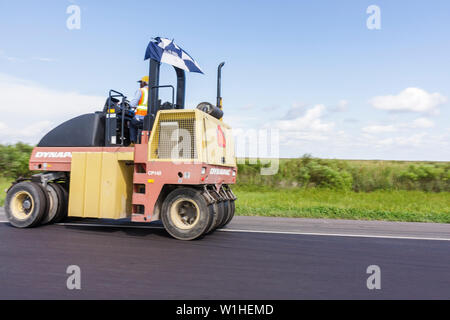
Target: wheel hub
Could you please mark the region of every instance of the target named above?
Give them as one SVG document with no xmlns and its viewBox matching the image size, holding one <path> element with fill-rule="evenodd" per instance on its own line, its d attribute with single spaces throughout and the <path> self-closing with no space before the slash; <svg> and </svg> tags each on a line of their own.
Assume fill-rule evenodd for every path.
<svg viewBox="0 0 450 320">
<path fill-rule="evenodd" d="M 31 201 L 28 199 L 27 199 L 23 201 L 22 206 L 25 210 L 27 210 L 31 209 Z"/>
<path fill-rule="evenodd" d="M 173 204 L 170 212 L 173 223 L 180 229 L 190 229 L 198 222 L 199 216 L 198 208 L 196 204 L 192 200 L 188 199 L 180 199 Z"/>
<path fill-rule="evenodd" d="M 31 212 L 32 212 L 34 204 L 33 200 L 31 196 L 28 192 L 24 191 L 19 191 L 12 197 L 10 208 L 12 213 L 16 218 L 17 219 L 22 220 L 26 219 Z"/>
</svg>

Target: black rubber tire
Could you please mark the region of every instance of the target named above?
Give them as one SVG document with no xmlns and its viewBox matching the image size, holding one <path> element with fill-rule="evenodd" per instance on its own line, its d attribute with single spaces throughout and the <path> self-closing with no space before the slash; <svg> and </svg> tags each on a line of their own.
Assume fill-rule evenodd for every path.
<svg viewBox="0 0 450 320">
<path fill-rule="evenodd" d="M 67 218 L 68 214 L 68 193 L 66 189 L 64 188 L 62 184 L 58 183 L 51 183 L 54 188 L 59 190 L 61 194 L 61 202 L 60 200 L 58 211 L 56 215 L 52 221 L 52 223 L 59 223 L 63 221 Z"/>
<path fill-rule="evenodd" d="M 206 234 L 208 234 L 214 231 L 218 220 L 218 212 L 217 207 L 215 204 L 211 204 L 209 205 L 208 205 L 210 212 L 212 216 L 210 226 L 206 232 Z"/>
<path fill-rule="evenodd" d="M 231 214 L 230 201 L 231 200 L 224 200 L 223 202 L 222 200 L 223 206 L 223 213 L 224 211 L 223 217 L 218 227 L 219 228 L 221 228 L 226 225 L 226 223 L 228 220 Z"/>
<path fill-rule="evenodd" d="M 161 219 L 166 230 L 172 237 L 181 240 L 193 240 L 198 238 L 205 234 L 210 227 L 214 217 L 205 199 L 202 194 L 202 192 L 196 189 L 187 187 L 180 187 L 169 193 L 163 203 L 161 213 Z M 196 214 L 196 218 L 192 226 L 190 227 L 186 224 L 183 225 L 179 220 L 176 220 L 177 214 L 175 213 L 177 208 L 175 206 L 183 202 L 191 203 L 195 208 Z"/>
<path fill-rule="evenodd" d="M 46 190 L 43 188 L 47 193 L 47 203 L 48 205 L 44 215 L 40 223 L 43 225 L 46 224 L 51 224 L 60 209 L 60 203 L 63 197 L 62 192 L 60 189 L 53 186 L 53 183 L 48 183 L 47 186 Z"/>
<path fill-rule="evenodd" d="M 235 214 L 235 200 L 230 200 L 229 213 L 228 219 L 227 220 L 223 226 L 223 227 L 229 224 L 233 218 Z"/>
<path fill-rule="evenodd" d="M 24 181 L 14 185 L 8 190 L 5 201 L 5 210 L 6 216 L 11 225 L 18 228 L 30 228 L 39 225 L 47 209 L 47 198 L 42 188 L 39 184 L 29 181 Z M 24 198 L 28 198 L 32 201 L 31 206 L 28 213 L 25 209 L 24 210 L 21 199 Z"/>
<path fill-rule="evenodd" d="M 44 194 L 45 198 L 46 198 L 45 202 L 46 206 L 43 217 L 42 218 L 39 223 L 41 225 L 45 224 L 44 220 L 49 211 L 49 207 L 51 202 L 50 199 L 50 195 L 49 193 L 44 187 L 41 183 L 37 183 L 36 181 L 36 185 L 39 186 Z"/>
<path fill-rule="evenodd" d="M 225 209 L 223 201 L 219 201 L 214 204 L 215 207 L 214 208 L 217 214 L 217 219 L 215 223 L 214 229 L 216 229 L 220 227 L 220 225 L 224 218 L 225 214 Z"/>
</svg>

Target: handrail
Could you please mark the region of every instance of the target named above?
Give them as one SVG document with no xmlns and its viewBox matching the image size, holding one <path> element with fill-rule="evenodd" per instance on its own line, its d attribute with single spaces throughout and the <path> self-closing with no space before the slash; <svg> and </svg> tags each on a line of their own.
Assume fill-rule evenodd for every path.
<svg viewBox="0 0 450 320">
<path fill-rule="evenodd" d="M 121 128 L 120 145 L 124 147 L 124 139 L 125 141 L 124 132 L 124 125 L 125 113 L 125 109 L 122 104 L 123 104 L 126 99 L 126 96 L 119 92 L 111 89 L 109 92 L 108 106 L 107 111 L 106 117 L 107 119 L 109 114 L 110 116 L 111 104 L 112 98 L 121 97 L 122 99 L 121 103 L 120 103 L 122 111 Z M 109 121 L 106 121 L 105 130 L 108 134 L 106 138 L 107 138 L 107 140 L 106 144 L 110 145 L 111 144 L 112 144 L 110 140 L 110 135 L 109 135 L 111 130 Z"/>
</svg>

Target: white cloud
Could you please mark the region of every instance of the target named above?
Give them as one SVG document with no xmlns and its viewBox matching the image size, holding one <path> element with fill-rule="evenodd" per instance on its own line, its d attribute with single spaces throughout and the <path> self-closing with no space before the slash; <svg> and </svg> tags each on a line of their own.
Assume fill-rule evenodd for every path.
<svg viewBox="0 0 450 320">
<path fill-rule="evenodd" d="M 3 126 L 0 124 L 1 135 L 0 142 L 5 143 L 13 143 L 17 141 L 22 141 L 30 143 L 37 143 L 43 135 L 55 126 L 69 119 L 82 114 L 98 111 L 102 109 L 106 98 L 81 94 L 77 92 L 67 92 L 50 89 L 25 80 L 16 78 L 0 73 L 0 91 L 2 94 L 2 101 L 0 105 L 0 111 L 2 114 Z M 4 119 L 8 119 L 7 123 Z"/>
<path fill-rule="evenodd" d="M 0 74 L 0 92 L 2 92 L 2 102 L 0 106 L 0 111 L 16 115 L 26 116 L 29 118 L 33 117 L 38 120 L 57 119 L 71 117 L 84 113 L 91 112 L 101 109 L 105 101 L 104 97 L 84 95 L 76 92 L 63 92 L 50 89 L 19 79 L 13 78 Z"/>
<path fill-rule="evenodd" d="M 427 144 L 426 134 L 424 133 L 419 133 L 409 136 L 404 137 L 406 136 L 393 137 L 376 141 L 375 143 L 378 147 L 387 146 L 410 147 L 418 147 L 423 146 L 426 142 Z"/>
<path fill-rule="evenodd" d="M 392 111 L 422 112 L 429 113 L 437 113 L 438 111 L 437 107 L 447 101 L 446 97 L 439 93 L 429 93 L 422 89 L 418 88 L 407 88 L 397 95 L 379 96 L 372 98 L 369 102 L 374 107 L 378 109 Z"/>
<path fill-rule="evenodd" d="M 283 118 L 282 120 L 291 120 L 299 117 L 304 114 L 307 105 L 304 103 L 295 102 L 289 109 L 286 114 Z"/>
<path fill-rule="evenodd" d="M 434 127 L 434 122 L 431 120 L 427 118 L 419 118 L 415 120 L 414 120 L 411 125 L 411 128 L 430 128 Z"/>
<path fill-rule="evenodd" d="M 240 109 L 245 110 L 250 110 L 255 108 L 255 104 L 248 104 L 246 105 L 245 105 Z"/>
<path fill-rule="evenodd" d="M 31 137 L 40 136 L 40 137 L 48 131 L 48 129 L 52 127 L 52 122 L 44 120 L 45 121 L 40 121 L 38 122 L 23 128 L 23 129 L 18 130 L 19 136 L 27 138 Z"/>
<path fill-rule="evenodd" d="M 56 59 L 44 57 L 33 57 L 32 60 L 44 62 L 54 62 L 55 60 Z"/>
<path fill-rule="evenodd" d="M 370 125 L 362 128 L 362 133 L 375 134 L 390 133 L 400 131 L 400 130 L 405 131 L 412 129 L 426 129 L 431 128 L 435 125 L 433 121 L 427 118 L 418 118 L 409 123 L 401 123 L 385 125 Z"/>
<path fill-rule="evenodd" d="M 440 122 L 425 116 L 412 118 L 408 122 L 403 118 L 411 115 L 399 114 L 385 122 L 375 123 L 369 123 L 364 126 L 354 122 L 362 122 L 363 118 L 358 117 L 349 124 L 344 121 L 337 120 L 332 122 L 328 119 L 334 107 L 328 108 L 320 104 L 308 107 L 296 104 L 289 109 L 288 113 L 277 120 L 273 120 L 263 125 L 261 129 L 278 129 L 280 157 L 297 157 L 309 153 L 319 157 L 334 158 L 357 159 L 414 160 L 449 160 L 450 129 L 446 128 L 439 129 Z M 257 128 L 258 121 L 241 121 L 242 114 L 231 120 L 229 115 L 226 121 L 232 124 L 234 132 L 237 133 L 238 124 L 248 129 Z M 238 138 L 242 138 L 248 130 L 238 134 Z"/>
<path fill-rule="evenodd" d="M 331 111 L 336 112 L 343 112 L 348 110 L 348 106 L 349 102 L 348 101 L 343 99 L 344 100 L 340 100 L 337 105 L 332 108 L 331 107 Z"/>
<path fill-rule="evenodd" d="M 323 122 L 321 118 L 324 116 L 325 110 L 325 105 L 315 105 L 315 106 L 307 110 L 303 116 L 295 118 L 291 120 L 278 120 L 273 123 L 273 127 L 278 129 L 282 131 L 307 132 L 326 132 L 330 130 L 334 127 L 334 123 L 329 123 Z"/>
<path fill-rule="evenodd" d="M 0 50 L 0 59 L 2 59 L 12 62 L 23 62 L 24 60 L 20 58 L 15 57 L 7 55 L 5 52 L 6 51 Z"/>
<path fill-rule="evenodd" d="M 326 113 L 326 109 L 324 105 L 319 104 L 304 110 L 302 114 L 287 120 L 286 116 L 279 120 L 275 120 L 268 123 L 264 126 L 265 129 L 276 130 L 278 131 L 280 145 L 291 149 L 291 151 L 298 149 L 304 148 L 305 144 L 329 141 L 329 139 L 335 124 L 331 122 L 325 122 L 323 119 Z M 295 105 L 288 111 L 287 115 L 293 115 L 299 112 L 300 108 L 306 109 L 299 105 Z"/>
<path fill-rule="evenodd" d="M 6 52 L 0 49 L 0 59 L 2 59 L 6 60 L 10 62 L 26 62 L 33 61 L 48 62 L 52 62 L 56 61 L 55 59 L 46 57 L 40 57 L 24 58 L 20 58 L 7 55 Z"/>
<path fill-rule="evenodd" d="M 3 137 L 8 134 L 9 127 L 8 129 L 8 127 L 5 123 L 1 122 L 0 123 L 0 137 Z M 0 144 L 1 142 L 4 139 L 0 139 Z"/>
<path fill-rule="evenodd" d="M 384 133 L 393 132 L 397 131 L 397 128 L 393 125 L 370 125 L 372 126 L 363 127 L 362 130 L 365 133 L 375 134 L 380 133 Z"/>
<path fill-rule="evenodd" d="M 3 123 L 0 123 L 0 133 L 2 136 L 0 142 L 8 144 L 20 141 L 25 142 L 34 143 L 38 141 L 42 137 L 52 128 L 54 127 L 52 122 L 48 121 L 41 121 L 19 128 L 12 126 L 11 127 Z"/>
</svg>

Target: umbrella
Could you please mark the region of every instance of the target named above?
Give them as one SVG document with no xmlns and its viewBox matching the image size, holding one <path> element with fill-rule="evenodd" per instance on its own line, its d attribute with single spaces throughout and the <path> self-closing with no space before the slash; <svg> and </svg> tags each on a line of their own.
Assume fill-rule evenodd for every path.
<svg viewBox="0 0 450 320">
<path fill-rule="evenodd" d="M 185 51 L 175 44 L 173 40 L 166 39 L 166 38 L 157 37 L 151 40 L 147 48 L 145 56 L 145 60 L 149 59 L 153 59 L 159 62 L 166 63 L 168 64 L 186 71 L 192 72 L 203 73 L 203 72 L 197 62 Z"/>
</svg>

